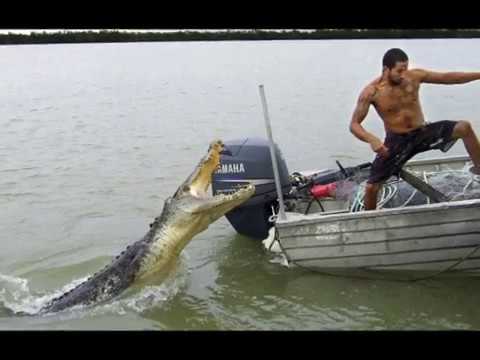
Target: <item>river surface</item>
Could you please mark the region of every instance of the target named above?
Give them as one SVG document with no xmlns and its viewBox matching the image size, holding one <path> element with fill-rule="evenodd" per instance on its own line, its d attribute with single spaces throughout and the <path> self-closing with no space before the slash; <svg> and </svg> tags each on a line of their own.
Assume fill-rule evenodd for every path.
<svg viewBox="0 0 480 360">
<path fill-rule="evenodd" d="M 443 71 L 479 71 L 480 40 L 471 39 L 399 40 L 181 42 L 0 46 L 0 196 L 0 330 L 41 329 L 284 330 L 480 329 L 480 278 L 436 279 L 413 283 L 333 277 L 285 267 L 264 251 L 260 242 L 237 234 L 224 217 L 190 241 L 180 258 L 177 269 L 166 282 L 142 288 L 136 292 L 91 309 L 76 309 L 45 316 L 18 316 L 15 312 L 35 312 L 49 299 L 70 288 L 110 262 L 127 245 L 141 238 L 164 204 L 205 153 L 211 140 L 266 136 L 258 86 L 264 84 L 274 135 L 290 170 L 333 168 L 337 159 L 346 167 L 373 160 L 370 148 L 353 137 L 347 129 L 359 91 L 381 71 L 381 57 L 388 48 L 401 47 L 409 54 L 411 66 Z M 422 85 L 421 99 L 427 120 L 468 119 L 480 132 L 480 81 L 456 86 Z M 364 123 L 366 128 L 383 138 L 383 125 L 372 108 Z M 449 155 L 465 154 L 461 141 L 449 151 Z"/>
</svg>

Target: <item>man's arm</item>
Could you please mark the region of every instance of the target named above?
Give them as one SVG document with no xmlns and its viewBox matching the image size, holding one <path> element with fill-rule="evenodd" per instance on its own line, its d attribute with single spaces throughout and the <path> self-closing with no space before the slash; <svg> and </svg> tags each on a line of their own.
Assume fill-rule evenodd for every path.
<svg viewBox="0 0 480 360">
<path fill-rule="evenodd" d="M 435 72 L 427 70 L 421 69 L 416 69 L 411 71 L 419 78 L 420 82 L 426 83 L 439 84 L 462 84 L 477 80 L 480 80 L 480 72 Z"/>
<path fill-rule="evenodd" d="M 369 107 L 372 101 L 373 96 L 375 92 L 375 88 L 370 85 L 365 88 L 361 93 L 358 99 L 355 110 L 354 110 L 349 128 L 353 135 L 362 141 L 369 143 L 373 151 L 381 154 L 386 157 L 388 154 L 388 148 L 385 147 L 383 143 L 379 138 L 365 130 L 361 124 L 362 121 L 364 120 L 368 113 Z"/>
</svg>

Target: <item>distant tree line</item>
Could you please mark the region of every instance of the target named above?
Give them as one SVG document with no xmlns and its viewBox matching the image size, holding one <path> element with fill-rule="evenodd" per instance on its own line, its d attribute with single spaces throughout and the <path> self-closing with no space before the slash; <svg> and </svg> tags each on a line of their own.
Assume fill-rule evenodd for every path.
<svg viewBox="0 0 480 360">
<path fill-rule="evenodd" d="M 291 30 L 277 31 L 255 30 L 206 32 L 192 31 L 158 32 L 135 32 L 113 31 L 64 31 L 52 33 L 42 32 L 32 32 L 28 34 L 18 34 L 12 33 L 0 34 L 0 45 L 17 44 L 41 44 L 64 43 L 85 43 L 140 42 L 175 41 L 218 41 L 241 40 L 298 40 L 321 39 L 377 39 L 408 38 L 480 38 L 480 29 L 319 29 L 314 31 L 305 31 Z"/>
</svg>

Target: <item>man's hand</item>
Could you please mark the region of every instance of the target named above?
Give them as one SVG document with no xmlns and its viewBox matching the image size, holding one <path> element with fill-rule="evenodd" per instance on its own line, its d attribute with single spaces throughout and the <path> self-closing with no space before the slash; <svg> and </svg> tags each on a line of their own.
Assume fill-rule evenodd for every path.
<svg viewBox="0 0 480 360">
<path fill-rule="evenodd" d="M 384 145 L 382 141 L 377 138 L 375 139 L 373 139 L 370 143 L 370 145 L 373 151 L 378 154 L 384 158 L 388 158 L 389 154 L 389 149 Z"/>
</svg>

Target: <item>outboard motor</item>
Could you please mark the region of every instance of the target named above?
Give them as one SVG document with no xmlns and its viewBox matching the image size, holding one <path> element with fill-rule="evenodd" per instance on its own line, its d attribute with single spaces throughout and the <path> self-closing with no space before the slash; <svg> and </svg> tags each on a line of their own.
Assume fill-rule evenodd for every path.
<svg viewBox="0 0 480 360">
<path fill-rule="evenodd" d="M 212 181 L 212 190 L 214 195 L 232 193 L 240 186 L 250 183 L 254 184 L 256 188 L 255 194 L 245 203 L 226 214 L 228 220 L 238 233 L 254 238 L 263 239 L 267 237 L 269 228 L 273 225 L 268 219 L 272 214 L 272 207 L 278 208 L 278 198 L 276 189 L 269 145 L 269 141 L 259 138 L 246 138 L 224 142 L 225 149 L 221 154 L 220 164 L 221 168 L 214 173 Z M 288 193 L 291 188 L 287 166 L 285 161 L 277 145 L 275 145 L 275 152 L 277 160 L 281 186 L 284 194 Z"/>
</svg>

